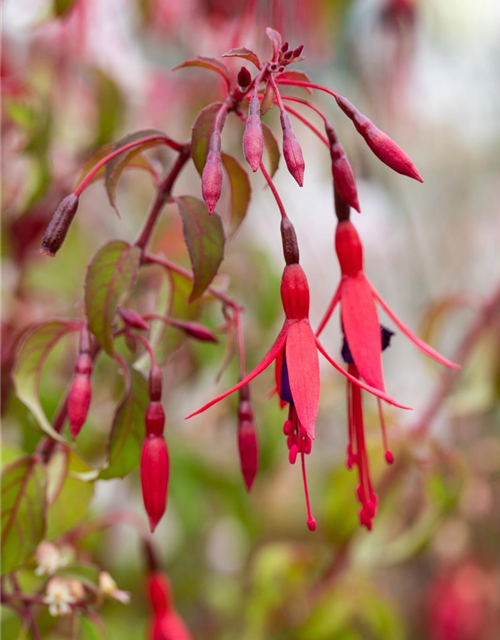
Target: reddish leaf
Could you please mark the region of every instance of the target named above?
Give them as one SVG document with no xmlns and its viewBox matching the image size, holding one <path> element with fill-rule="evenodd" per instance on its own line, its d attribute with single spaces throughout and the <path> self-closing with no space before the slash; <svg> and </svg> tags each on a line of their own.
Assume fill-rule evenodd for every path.
<svg viewBox="0 0 500 640">
<path fill-rule="evenodd" d="M 288 80 L 306 82 L 311 82 L 311 79 L 306 72 L 299 70 L 291 69 L 283 72 L 276 77 L 276 82 L 278 83 L 282 80 Z M 312 94 L 314 92 L 308 87 L 303 87 L 308 93 Z"/>
<path fill-rule="evenodd" d="M 245 59 L 253 64 L 259 69 L 261 68 L 261 64 L 259 59 L 257 55 L 252 51 L 244 47 L 240 48 L 236 48 L 224 53 L 222 57 L 237 57 Z"/>
<path fill-rule="evenodd" d="M 272 45 L 273 51 L 273 59 L 277 58 L 277 57 L 282 45 L 282 39 L 280 33 L 272 28 L 268 27 L 266 30 L 266 34 L 270 40 Z"/>
<path fill-rule="evenodd" d="M 250 201 L 251 195 L 251 190 L 250 181 L 246 172 L 235 158 L 223 152 L 222 157 L 222 161 L 228 177 L 231 197 L 231 214 L 229 226 L 229 236 L 233 235 L 242 223 L 246 215 Z"/>
<path fill-rule="evenodd" d="M 278 169 L 281 156 L 281 154 L 278 143 L 272 131 L 266 124 L 262 123 L 262 127 L 264 136 L 264 144 L 268 155 L 270 167 L 269 165 L 269 171 L 268 171 L 271 178 L 272 178 Z"/>
<path fill-rule="evenodd" d="M 174 71 L 184 68 L 191 67 L 197 67 L 209 69 L 217 73 L 226 81 L 228 88 L 230 88 L 230 76 L 227 67 L 216 59 L 208 57 L 200 56 L 196 58 L 187 60 L 172 69 Z"/>
<path fill-rule="evenodd" d="M 209 140 L 213 131 L 215 118 L 218 111 L 223 103 L 217 102 L 205 107 L 199 114 L 192 127 L 191 150 L 191 155 L 196 168 L 201 176 L 205 165 L 208 150 Z"/>
</svg>

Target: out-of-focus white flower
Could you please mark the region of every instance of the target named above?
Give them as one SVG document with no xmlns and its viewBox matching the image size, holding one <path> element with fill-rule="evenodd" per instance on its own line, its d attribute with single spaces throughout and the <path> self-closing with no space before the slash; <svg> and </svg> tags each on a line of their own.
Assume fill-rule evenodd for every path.
<svg viewBox="0 0 500 640">
<path fill-rule="evenodd" d="M 38 565 L 35 571 L 35 574 L 40 576 L 45 575 L 53 575 L 62 564 L 60 551 L 54 544 L 47 542 L 42 542 L 37 546 L 35 557 Z"/>
<path fill-rule="evenodd" d="M 75 603 L 77 599 L 72 593 L 72 587 L 71 582 L 79 582 L 77 581 L 71 581 L 57 577 L 51 579 L 47 585 L 46 594 L 43 600 L 45 604 L 49 605 L 49 611 L 52 616 L 63 616 L 71 613 L 71 605 Z"/>
<path fill-rule="evenodd" d="M 101 572 L 99 575 L 99 590 L 102 595 L 108 597 L 112 598 L 121 602 L 124 604 L 128 604 L 130 601 L 130 594 L 125 591 L 119 590 L 115 581 L 108 572 Z"/>
</svg>

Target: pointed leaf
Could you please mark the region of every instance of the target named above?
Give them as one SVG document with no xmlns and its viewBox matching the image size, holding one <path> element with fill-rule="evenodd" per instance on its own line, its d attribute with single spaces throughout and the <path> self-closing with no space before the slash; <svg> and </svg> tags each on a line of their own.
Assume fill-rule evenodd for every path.
<svg viewBox="0 0 500 640">
<path fill-rule="evenodd" d="M 208 57 L 200 56 L 196 58 L 187 60 L 172 69 L 174 71 L 188 67 L 197 67 L 209 69 L 217 73 L 226 81 L 228 88 L 230 87 L 230 77 L 229 72 L 226 66 L 216 59 Z"/>
<path fill-rule="evenodd" d="M 2 511 L 1 528 L 1 556 L 2 574 L 11 572 L 26 562 L 35 551 L 38 544 L 44 537 L 46 521 L 46 476 L 44 467 L 36 456 L 25 456 L 4 467 L 1 478 Z"/>
<path fill-rule="evenodd" d="M 293 323 L 290 327 L 286 345 L 286 355 L 291 392 L 299 420 L 311 438 L 314 438 L 314 429 L 318 411 L 320 386 L 319 371 L 319 363 L 315 338 L 308 320 L 304 319 Z"/>
<path fill-rule="evenodd" d="M 149 399 L 148 384 L 144 376 L 137 371 L 132 369 L 131 374 L 131 385 L 121 402 L 116 411 L 108 443 L 108 466 L 99 473 L 99 479 L 122 478 L 139 465 L 140 454 L 145 432 L 144 420 Z"/>
<path fill-rule="evenodd" d="M 342 324 L 353 359 L 362 378 L 371 386 L 385 391 L 382 368 L 382 352 L 381 331 L 375 302 L 368 281 L 363 273 L 355 277 L 347 277 L 343 278 L 340 291 Z"/>
<path fill-rule="evenodd" d="M 273 59 L 277 57 L 282 45 L 282 39 L 280 33 L 274 29 L 267 27 L 266 30 L 266 34 L 271 42 L 273 50 Z"/>
<path fill-rule="evenodd" d="M 268 171 L 271 178 L 273 177 L 276 172 L 278 168 L 281 156 L 280 148 L 276 139 L 272 131 L 265 123 L 261 123 L 263 131 L 264 137 L 264 142 L 266 150 L 268 155 L 269 161 L 269 169 Z"/>
<path fill-rule="evenodd" d="M 259 59 L 257 55 L 252 51 L 244 47 L 240 48 L 235 48 L 225 53 L 224 53 L 222 57 L 237 57 L 245 59 L 253 64 L 259 69 L 261 68 L 261 64 Z"/>
<path fill-rule="evenodd" d="M 246 172 L 237 160 L 228 154 L 222 153 L 222 161 L 228 177 L 230 187 L 231 199 L 231 215 L 229 229 L 229 236 L 233 235 L 242 223 L 246 215 L 250 201 L 251 195 L 251 190 L 250 181 Z"/>
<path fill-rule="evenodd" d="M 288 80 L 304 82 L 312 82 L 308 74 L 303 71 L 294 69 L 290 69 L 283 72 L 276 77 L 276 82 L 278 83 L 282 80 Z M 301 87 L 310 94 L 313 93 L 312 89 L 308 87 Z"/>
<path fill-rule="evenodd" d="M 225 239 L 221 220 L 217 212 L 209 216 L 205 204 L 200 200 L 191 196 L 175 198 L 182 220 L 184 237 L 188 250 L 193 270 L 194 278 L 192 290 L 189 298 L 190 302 L 200 297 L 212 281 L 223 259 Z"/>
<path fill-rule="evenodd" d="M 223 103 L 217 102 L 204 108 L 198 115 L 192 127 L 191 150 L 191 155 L 196 168 L 201 177 L 204 168 L 208 151 L 209 140 L 214 128 L 214 122 L 218 111 Z"/>
<path fill-rule="evenodd" d="M 89 327 L 99 343 L 108 354 L 112 355 L 114 351 L 113 345 L 112 326 L 117 306 L 123 302 L 135 283 L 140 263 L 140 249 L 122 241 L 112 241 L 99 249 L 93 258 L 88 268 L 85 283 L 85 306 Z"/>
<path fill-rule="evenodd" d="M 25 404 L 38 421 L 40 427 L 47 435 L 60 442 L 67 442 L 52 427 L 41 405 L 39 394 L 39 388 L 42 371 L 45 363 L 52 350 L 65 335 L 80 328 L 77 324 L 61 321 L 54 321 L 36 325 L 28 331 L 21 343 L 12 376 L 18 398 Z"/>
</svg>

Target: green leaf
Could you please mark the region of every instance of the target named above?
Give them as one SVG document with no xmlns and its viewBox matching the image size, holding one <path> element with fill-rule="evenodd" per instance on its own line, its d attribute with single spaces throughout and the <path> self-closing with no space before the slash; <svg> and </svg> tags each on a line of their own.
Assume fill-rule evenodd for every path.
<svg viewBox="0 0 500 640">
<path fill-rule="evenodd" d="M 259 69 L 261 68 L 261 64 L 259 59 L 257 55 L 252 51 L 244 47 L 232 49 L 221 56 L 224 57 L 237 57 L 245 59 L 252 63 Z"/>
<path fill-rule="evenodd" d="M 189 303 L 200 297 L 213 280 L 222 261 L 224 253 L 225 238 L 221 219 L 217 213 L 209 215 L 205 204 L 200 200 L 191 196 L 175 197 L 182 220 L 184 237 L 188 250 L 193 270 L 194 277 L 193 286 L 189 298 Z"/>
<path fill-rule="evenodd" d="M 184 68 L 191 67 L 197 67 L 209 69 L 219 74 L 226 82 L 229 88 L 230 86 L 230 76 L 227 67 L 216 59 L 208 57 L 200 56 L 196 58 L 187 60 L 172 69 L 174 71 Z"/>
<path fill-rule="evenodd" d="M 246 172 L 235 158 L 222 152 L 222 161 L 228 177 L 229 181 L 231 196 L 231 215 L 229 229 L 229 235 L 233 235 L 241 224 L 247 212 L 251 196 L 251 190 L 250 181 Z"/>
<path fill-rule="evenodd" d="M 76 0 L 53 0 L 53 8 L 54 12 L 57 17 L 61 17 L 68 13 L 72 9 L 76 2 Z"/>
<path fill-rule="evenodd" d="M 287 70 L 277 76 L 276 79 L 277 81 L 282 80 L 288 80 L 304 82 L 312 82 L 311 78 L 304 71 L 293 69 Z M 297 87 L 303 89 L 310 94 L 314 93 L 310 87 Z"/>
<path fill-rule="evenodd" d="M 202 174 L 205 164 L 208 151 L 209 140 L 213 130 L 215 118 L 222 104 L 221 102 L 216 102 L 204 108 L 198 115 L 192 127 L 191 148 L 192 159 L 200 175 Z"/>
<path fill-rule="evenodd" d="M 22 342 L 16 358 L 16 362 L 13 372 L 13 380 L 18 398 L 24 403 L 36 418 L 42 430 L 48 435 L 57 441 L 65 443 L 64 438 L 53 429 L 42 407 L 39 396 L 39 388 L 42 371 L 47 358 L 54 347 L 67 334 L 78 329 L 77 325 L 61 321 L 53 321 L 47 323 L 39 324 L 27 333 Z"/>
<path fill-rule="evenodd" d="M 44 467 L 36 456 L 25 456 L 10 464 L 4 468 L 1 478 L 2 512 L 1 527 L 2 537 L 1 548 L 2 574 L 10 572 L 22 565 L 35 551 L 38 544 L 44 536 L 46 523 L 46 476 Z"/>
<path fill-rule="evenodd" d="M 100 248 L 92 259 L 87 271 L 85 283 L 85 306 L 89 327 L 99 343 L 109 355 L 113 355 L 114 351 L 112 332 L 113 321 L 117 306 L 122 303 L 129 293 L 135 283 L 140 263 L 140 249 L 122 241 L 112 241 Z"/>
<path fill-rule="evenodd" d="M 122 478 L 139 465 L 141 449 L 145 430 L 144 424 L 145 414 L 149 400 L 148 384 L 144 376 L 137 371 L 131 370 L 131 385 L 117 409 L 115 414 L 108 444 L 108 466 L 99 473 L 98 479 Z"/>
<path fill-rule="evenodd" d="M 151 166 L 148 160 L 143 156 L 138 155 L 144 151 L 153 147 L 164 144 L 165 134 L 159 130 L 147 129 L 132 133 L 124 137 L 112 146 L 111 151 L 115 151 L 123 147 L 132 142 L 138 141 L 143 138 L 150 138 L 155 135 L 156 138 L 138 146 L 115 157 L 106 164 L 105 173 L 105 186 L 109 201 L 119 216 L 119 214 L 116 203 L 116 192 L 119 181 L 123 172 L 131 162 L 136 162 L 135 166 L 142 166 L 146 169 Z"/>
<path fill-rule="evenodd" d="M 264 123 L 262 123 L 262 126 L 264 138 L 264 144 L 268 155 L 269 161 L 269 172 L 271 179 L 278 169 L 281 156 L 281 154 L 278 143 L 271 129 Z"/>
<path fill-rule="evenodd" d="M 106 636 L 103 626 L 100 620 L 92 619 L 86 614 L 80 616 L 79 625 L 78 640 L 105 640 Z"/>
</svg>

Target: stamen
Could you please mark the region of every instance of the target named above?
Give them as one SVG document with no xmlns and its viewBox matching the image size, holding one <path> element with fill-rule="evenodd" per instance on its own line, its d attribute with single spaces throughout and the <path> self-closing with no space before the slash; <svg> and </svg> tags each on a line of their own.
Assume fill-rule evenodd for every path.
<svg viewBox="0 0 500 640">
<path fill-rule="evenodd" d="M 377 399 L 378 409 L 382 432 L 383 445 L 385 453 L 385 458 L 387 463 L 391 465 L 394 461 L 394 457 L 393 454 L 389 448 L 388 449 L 388 444 L 386 428 L 382 407 L 380 399 Z"/>
<path fill-rule="evenodd" d="M 302 470 L 304 489 L 306 504 L 307 512 L 308 516 L 307 525 L 310 531 L 315 531 L 317 526 L 316 521 L 312 515 L 311 510 L 308 489 L 306 473 L 305 464 L 305 456 L 302 450 L 301 455 Z"/>
</svg>

